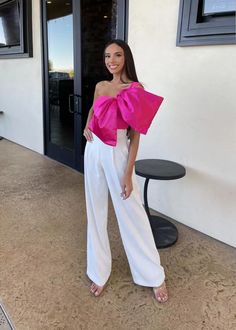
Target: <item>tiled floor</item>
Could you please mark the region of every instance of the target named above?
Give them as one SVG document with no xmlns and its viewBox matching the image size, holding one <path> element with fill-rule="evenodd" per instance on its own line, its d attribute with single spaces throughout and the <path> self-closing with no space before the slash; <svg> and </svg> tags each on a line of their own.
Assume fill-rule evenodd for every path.
<svg viewBox="0 0 236 330">
<path fill-rule="evenodd" d="M 0 296 L 17 330 L 127 330 L 192 330 L 209 329 L 232 330 L 236 328 L 236 250 L 226 245 L 182 225 L 177 223 L 180 237 L 174 246 L 160 251 L 162 263 L 165 268 L 170 296 L 169 302 L 163 305 L 154 300 L 151 289 L 134 285 L 120 238 L 113 210 L 109 208 L 109 230 L 113 259 L 113 270 L 107 289 L 100 298 L 93 297 L 89 292 L 89 281 L 85 275 L 86 265 L 86 223 L 83 176 L 75 171 L 43 156 L 3 139 L 0 143 Z"/>
</svg>

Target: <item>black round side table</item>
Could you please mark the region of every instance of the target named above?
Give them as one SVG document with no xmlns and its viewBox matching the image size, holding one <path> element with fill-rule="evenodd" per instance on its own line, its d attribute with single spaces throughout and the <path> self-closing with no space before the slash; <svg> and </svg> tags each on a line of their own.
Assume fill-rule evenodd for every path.
<svg viewBox="0 0 236 330">
<path fill-rule="evenodd" d="M 144 204 L 146 212 L 148 216 L 154 237 L 155 242 L 157 249 L 168 247 L 172 245 L 177 241 L 178 237 L 178 232 L 176 226 L 169 221 L 159 216 L 155 216 L 150 214 L 147 197 L 147 191 L 149 179 L 160 180 L 173 180 L 181 178 L 185 176 L 186 172 L 185 168 L 181 165 L 175 162 L 166 160 L 156 159 L 145 159 L 143 160 L 139 160 L 135 162 L 135 170 L 136 174 L 140 176 L 145 178 L 144 191 Z"/>
</svg>

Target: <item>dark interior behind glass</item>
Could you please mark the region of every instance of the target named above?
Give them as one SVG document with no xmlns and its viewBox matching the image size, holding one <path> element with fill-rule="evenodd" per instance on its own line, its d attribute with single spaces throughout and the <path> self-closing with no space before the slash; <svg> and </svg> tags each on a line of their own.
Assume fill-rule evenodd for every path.
<svg viewBox="0 0 236 330">
<path fill-rule="evenodd" d="M 13 1 L 8 1 L 0 4 L 0 47 L 6 47 L 19 46 L 20 44 L 20 16 L 18 4 L 16 0 L 11 0 Z"/>
</svg>

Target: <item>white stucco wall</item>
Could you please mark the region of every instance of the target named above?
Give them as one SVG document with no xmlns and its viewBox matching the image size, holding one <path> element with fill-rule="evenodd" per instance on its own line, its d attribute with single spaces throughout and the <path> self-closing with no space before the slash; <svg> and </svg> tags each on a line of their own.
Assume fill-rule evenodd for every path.
<svg viewBox="0 0 236 330">
<path fill-rule="evenodd" d="M 235 205 L 236 195 L 236 103 L 235 95 L 236 77 L 236 45 L 176 47 L 176 39 L 179 5 L 179 1 L 167 0 L 149 0 L 144 2 L 140 0 L 129 0 L 129 43 L 133 51 L 139 78 L 145 85 L 147 89 L 165 97 L 165 100 L 147 136 L 142 138 L 138 158 L 158 158 L 171 160 L 181 163 L 186 167 L 187 173 L 186 177 L 176 181 L 151 181 L 149 187 L 149 196 L 150 206 L 164 214 L 230 245 L 236 246 L 236 209 Z M 138 180 L 143 183 L 142 179 Z"/>
<path fill-rule="evenodd" d="M 22 145 L 43 154 L 43 121 L 42 98 L 42 68 L 41 56 L 40 9 L 38 0 L 32 0 L 33 31 L 33 58 L 5 59 L 0 59 L 0 110 L 4 110 L 4 115 L 0 115 L 0 136 Z"/>
</svg>

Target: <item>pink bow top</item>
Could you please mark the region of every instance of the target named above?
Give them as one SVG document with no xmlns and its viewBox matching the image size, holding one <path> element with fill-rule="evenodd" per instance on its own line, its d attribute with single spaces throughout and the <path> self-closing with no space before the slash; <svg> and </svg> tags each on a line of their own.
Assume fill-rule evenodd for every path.
<svg viewBox="0 0 236 330">
<path fill-rule="evenodd" d="M 129 127 L 138 132 L 144 134 L 146 134 L 164 98 L 146 91 L 142 88 L 137 88 L 141 85 L 137 82 L 133 82 L 129 87 L 121 90 L 116 97 L 106 96 L 98 96 L 93 105 L 93 115 L 89 123 L 89 129 L 106 144 L 113 146 L 115 146 L 117 142 L 117 129 L 125 129 Z"/>
</svg>

